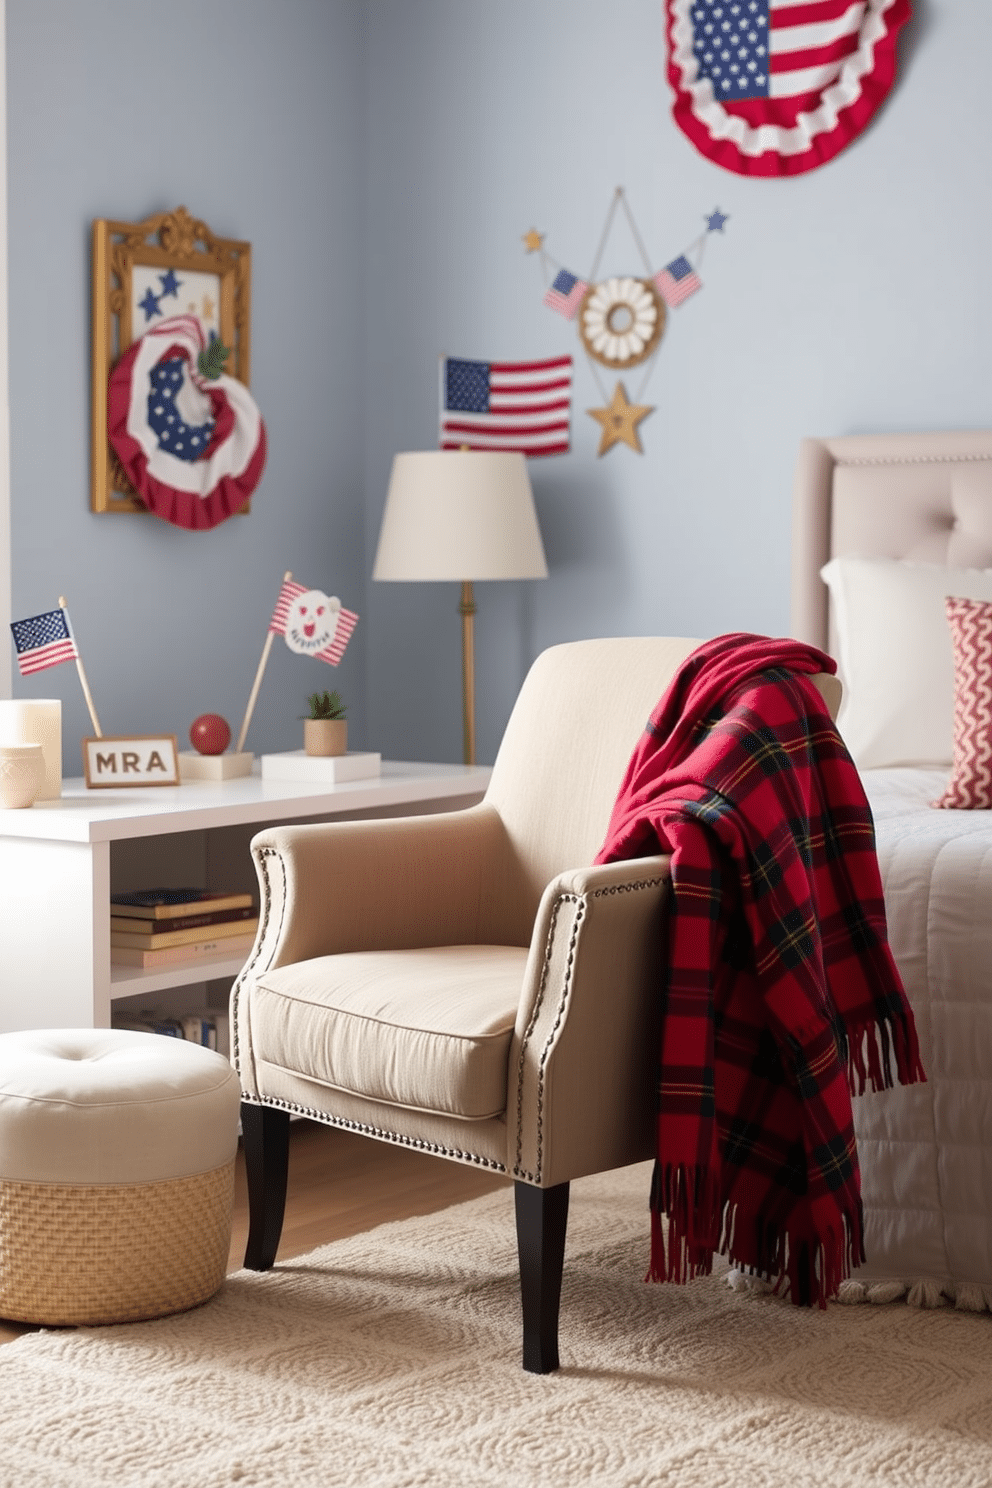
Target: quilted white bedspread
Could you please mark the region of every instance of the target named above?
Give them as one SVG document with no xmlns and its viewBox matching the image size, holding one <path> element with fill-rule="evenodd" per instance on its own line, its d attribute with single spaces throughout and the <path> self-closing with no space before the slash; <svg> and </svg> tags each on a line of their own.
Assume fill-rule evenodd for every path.
<svg viewBox="0 0 992 1488">
<path fill-rule="evenodd" d="M 877 843 L 891 943 L 916 1018 L 928 1083 L 859 1097 L 854 1103 L 865 1207 L 868 1264 L 856 1272 L 858 1280 L 883 1279 L 939 1284 L 949 1299 L 971 1294 L 965 1305 L 992 1305 L 992 812 L 935 810 L 927 804 L 942 793 L 946 770 L 886 769 L 865 771 L 863 778 L 876 820 Z"/>
</svg>

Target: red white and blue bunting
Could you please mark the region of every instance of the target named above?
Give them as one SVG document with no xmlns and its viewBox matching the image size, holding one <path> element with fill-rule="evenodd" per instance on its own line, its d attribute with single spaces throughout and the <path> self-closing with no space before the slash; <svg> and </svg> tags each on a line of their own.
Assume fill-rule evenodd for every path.
<svg viewBox="0 0 992 1488">
<path fill-rule="evenodd" d="M 158 323 L 132 344 L 112 369 L 108 390 L 108 438 L 137 494 L 152 513 L 174 525 L 191 530 L 211 529 L 244 507 L 259 483 L 266 460 L 266 435 L 261 413 L 244 384 L 229 375 L 203 376 L 199 357 L 211 348 L 197 317 L 183 314 Z"/>
<path fill-rule="evenodd" d="M 911 15 L 910 0 L 665 0 L 669 81 L 675 93 L 673 115 L 679 127 L 706 158 L 737 175 L 790 176 L 810 171 L 832 159 L 865 129 L 891 89 L 896 73 L 896 35 Z"/>
</svg>

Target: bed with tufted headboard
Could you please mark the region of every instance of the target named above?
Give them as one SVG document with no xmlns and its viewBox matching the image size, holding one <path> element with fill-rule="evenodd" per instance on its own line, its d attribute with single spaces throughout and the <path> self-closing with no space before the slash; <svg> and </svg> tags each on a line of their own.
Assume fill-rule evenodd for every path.
<svg viewBox="0 0 992 1488">
<path fill-rule="evenodd" d="M 910 1294 L 911 1300 L 992 1309 L 992 818 L 989 785 L 992 636 L 992 431 L 805 439 L 797 461 L 793 520 L 792 633 L 835 655 L 845 690 L 838 725 L 859 767 L 875 817 L 890 940 L 916 1015 L 929 1083 L 856 1099 L 855 1122 L 861 1159 L 868 1263 L 845 1288 L 848 1300 Z M 969 658 L 963 624 L 980 627 Z M 955 705 L 959 714 L 957 751 L 954 731 Z M 948 596 L 972 605 L 946 606 Z"/>
<path fill-rule="evenodd" d="M 795 473 L 792 551 L 792 634 L 828 650 L 833 629 L 827 588 L 819 573 L 832 557 L 855 555 L 979 569 L 992 569 L 992 431 L 843 437 L 802 440 Z"/>
</svg>

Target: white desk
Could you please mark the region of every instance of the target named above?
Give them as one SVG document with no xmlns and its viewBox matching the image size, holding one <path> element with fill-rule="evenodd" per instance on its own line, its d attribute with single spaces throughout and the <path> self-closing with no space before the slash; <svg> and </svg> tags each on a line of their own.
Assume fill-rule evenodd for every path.
<svg viewBox="0 0 992 1488">
<path fill-rule="evenodd" d="M 261 780 L 258 775 L 222 782 L 197 782 L 174 787 L 87 790 L 82 779 L 65 781 L 61 800 L 41 802 L 26 810 L 0 810 L 0 1031 L 37 1027 L 110 1026 L 111 1000 L 236 977 L 246 957 L 242 954 L 149 971 L 110 963 L 110 893 L 150 887 L 194 885 L 217 889 L 250 890 L 257 901 L 257 885 L 248 847 L 251 837 L 265 825 L 288 822 L 399 816 L 463 808 L 482 799 L 491 773 L 488 767 L 383 762 L 381 777 L 326 786 Z"/>
</svg>

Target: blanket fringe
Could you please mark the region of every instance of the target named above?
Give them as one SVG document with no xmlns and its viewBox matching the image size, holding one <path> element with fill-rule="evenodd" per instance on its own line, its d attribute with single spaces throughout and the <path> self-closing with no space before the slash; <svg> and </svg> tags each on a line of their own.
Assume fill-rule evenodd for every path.
<svg viewBox="0 0 992 1488">
<path fill-rule="evenodd" d="M 716 1173 L 709 1167 L 656 1163 L 653 1172 L 651 1198 L 652 1232 L 650 1267 L 647 1280 L 683 1283 L 700 1275 L 710 1275 L 713 1252 L 721 1249 L 723 1212 Z M 667 1228 L 662 1221 L 663 1215 L 668 1221 Z"/>
<path fill-rule="evenodd" d="M 842 1284 L 837 1300 L 847 1305 L 875 1304 L 882 1305 L 905 1299 L 909 1306 L 926 1309 L 943 1307 L 952 1305 L 959 1310 L 975 1312 L 992 1311 L 992 1288 L 982 1284 L 952 1279 L 921 1278 L 916 1280 L 895 1279 L 862 1281 L 855 1279 Z"/>
<path fill-rule="evenodd" d="M 895 1064 L 895 1074 L 899 1084 L 925 1083 L 926 1077 L 921 1058 L 915 1024 L 901 1014 L 877 1017 L 847 1029 L 847 1068 L 849 1089 L 852 1095 L 863 1095 L 868 1088 L 875 1092 L 894 1087 L 893 1060 Z"/>
<path fill-rule="evenodd" d="M 784 1225 L 758 1215 L 743 1216 L 740 1205 L 720 1202 L 716 1178 L 709 1169 L 656 1164 L 651 1193 L 651 1260 L 646 1281 L 683 1283 L 711 1273 L 714 1253 L 725 1254 L 732 1264 L 765 1278 L 776 1292 L 787 1291 L 796 1305 L 826 1307 L 856 1266 L 865 1261 L 863 1211 L 859 1201 L 857 1209 L 834 1211 L 833 1222 L 817 1223 L 813 1205 L 801 1200 Z"/>
</svg>

